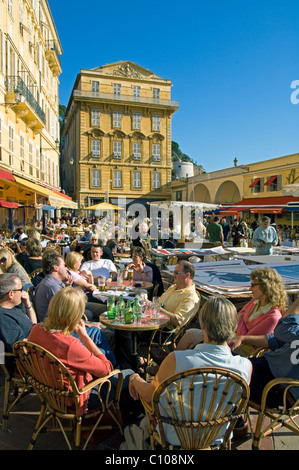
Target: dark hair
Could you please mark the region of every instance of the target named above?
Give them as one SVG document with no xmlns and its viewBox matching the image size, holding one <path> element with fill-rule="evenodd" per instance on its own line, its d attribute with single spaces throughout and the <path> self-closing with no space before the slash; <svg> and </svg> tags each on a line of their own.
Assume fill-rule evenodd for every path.
<svg viewBox="0 0 299 470">
<path fill-rule="evenodd" d="M 46 249 L 42 257 L 42 265 L 43 273 L 44 275 L 51 274 L 54 270 L 54 266 L 58 266 L 59 264 L 60 259 L 63 259 L 62 255 L 59 254 L 59 253 L 52 249 Z"/>
<path fill-rule="evenodd" d="M 179 260 L 177 264 L 184 266 L 183 267 L 183 271 L 185 274 L 190 273 L 190 278 L 193 279 L 195 274 L 195 269 L 192 263 L 186 260 Z"/>
<path fill-rule="evenodd" d="M 26 242 L 26 249 L 29 255 L 29 257 L 40 257 L 42 254 L 42 246 L 39 241 L 39 240 L 33 238 L 29 238 Z"/>
<path fill-rule="evenodd" d="M 132 250 L 132 257 L 134 253 L 138 256 L 142 258 L 143 259 L 145 259 L 146 255 L 144 250 L 140 247 L 134 247 Z"/>
</svg>

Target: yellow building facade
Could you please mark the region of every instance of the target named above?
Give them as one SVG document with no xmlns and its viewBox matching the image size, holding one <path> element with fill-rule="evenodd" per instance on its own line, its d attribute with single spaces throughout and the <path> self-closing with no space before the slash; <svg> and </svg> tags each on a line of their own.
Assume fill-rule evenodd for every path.
<svg viewBox="0 0 299 470">
<path fill-rule="evenodd" d="M 81 208 L 109 200 L 112 204 L 117 204 L 119 197 L 125 197 L 127 203 L 135 201 L 148 201 L 161 198 L 163 186 L 171 181 L 172 160 L 171 155 L 171 121 L 173 113 L 178 109 L 178 103 L 171 100 L 171 81 L 160 77 L 132 62 L 121 61 L 88 70 L 81 70 L 76 79 L 67 110 L 65 122 L 62 133 L 63 186 L 68 194 L 77 201 Z"/>
<path fill-rule="evenodd" d="M 261 215 L 269 215 L 274 223 L 282 225 L 290 225 L 291 221 L 298 225 L 299 217 L 299 211 L 290 211 L 290 204 L 299 202 L 298 195 L 284 189 L 299 182 L 299 154 L 293 154 L 246 165 L 235 164 L 234 167 L 172 181 L 170 189 L 167 193 L 167 198 L 174 200 L 203 202 L 221 205 L 225 209 L 224 214 L 243 218 L 246 222 L 250 222 L 261 217 Z"/>
<path fill-rule="evenodd" d="M 7 225 L 8 212 L 1 208 L 9 202 L 16 206 L 13 217 L 16 224 L 30 221 L 36 214 L 36 209 L 49 201 L 48 195 L 59 196 L 54 192 L 60 190 L 59 151 L 59 101 L 58 97 L 59 75 L 61 73 L 60 56 L 62 49 L 47 0 L 7 0 L 0 3 L 0 172 L 0 225 Z M 12 176 L 7 179 L 5 172 L 9 172 Z"/>
</svg>

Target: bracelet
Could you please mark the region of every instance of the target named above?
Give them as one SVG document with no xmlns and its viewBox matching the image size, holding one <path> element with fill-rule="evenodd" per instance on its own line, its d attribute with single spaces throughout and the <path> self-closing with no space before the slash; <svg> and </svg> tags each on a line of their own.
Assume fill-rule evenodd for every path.
<svg viewBox="0 0 299 470">
<path fill-rule="evenodd" d="M 28 306 L 30 307 L 25 306 L 25 309 L 28 310 L 32 308 L 32 305 Z"/>
<path fill-rule="evenodd" d="M 136 374 L 132 374 L 130 377 L 130 383 L 132 383 L 139 375 L 137 372 Z"/>
</svg>

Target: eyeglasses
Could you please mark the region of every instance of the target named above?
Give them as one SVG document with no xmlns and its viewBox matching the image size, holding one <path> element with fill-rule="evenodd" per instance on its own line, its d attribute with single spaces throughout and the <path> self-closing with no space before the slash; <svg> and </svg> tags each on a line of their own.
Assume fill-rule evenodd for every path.
<svg viewBox="0 0 299 470">
<path fill-rule="evenodd" d="M 254 287 L 260 285 L 259 283 L 251 283 L 251 287 Z"/>
<path fill-rule="evenodd" d="M 19 288 L 21 289 L 14 289 L 13 291 L 13 289 L 10 291 L 15 292 L 22 292 L 23 290 L 23 288 Z"/>
<path fill-rule="evenodd" d="M 174 274 L 178 275 L 179 274 L 186 274 L 182 271 L 174 271 Z"/>
</svg>

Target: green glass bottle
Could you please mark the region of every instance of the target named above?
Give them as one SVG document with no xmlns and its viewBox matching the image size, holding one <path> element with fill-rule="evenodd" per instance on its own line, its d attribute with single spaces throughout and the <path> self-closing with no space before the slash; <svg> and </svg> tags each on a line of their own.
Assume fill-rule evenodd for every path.
<svg viewBox="0 0 299 470">
<path fill-rule="evenodd" d="M 132 309 L 131 304 L 128 300 L 124 315 L 124 321 L 126 324 L 130 324 L 134 322 L 134 318 Z"/>
<path fill-rule="evenodd" d="M 116 315 L 116 312 L 114 300 L 113 296 L 110 296 L 109 298 L 107 312 L 107 316 L 109 320 L 111 320 L 115 319 Z"/>
</svg>

